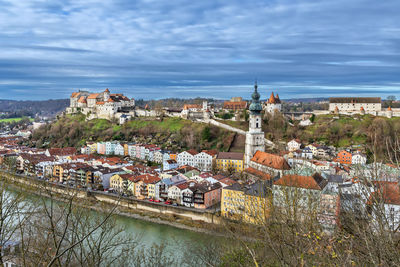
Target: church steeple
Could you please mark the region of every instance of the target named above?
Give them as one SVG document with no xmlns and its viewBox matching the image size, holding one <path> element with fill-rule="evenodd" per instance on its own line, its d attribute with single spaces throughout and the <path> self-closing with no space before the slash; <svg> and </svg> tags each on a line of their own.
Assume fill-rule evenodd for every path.
<svg viewBox="0 0 400 267">
<path fill-rule="evenodd" d="M 256 80 L 254 87 L 254 91 L 252 95 L 252 101 L 250 105 L 249 109 L 252 114 L 257 114 L 261 113 L 262 109 L 262 108 L 259 98 L 260 100 L 260 95 L 257 90 L 258 88 L 257 82 Z"/>
<path fill-rule="evenodd" d="M 245 148 L 245 168 L 249 167 L 250 162 L 252 158 L 256 151 L 265 151 L 265 140 L 264 133 L 262 130 L 262 118 L 261 116 L 262 106 L 260 102 L 260 95 L 258 92 L 258 86 L 256 81 L 254 87 L 254 91 L 252 94 L 252 99 L 251 103 L 249 107 L 250 114 L 249 119 L 249 129 L 246 133 Z"/>
</svg>

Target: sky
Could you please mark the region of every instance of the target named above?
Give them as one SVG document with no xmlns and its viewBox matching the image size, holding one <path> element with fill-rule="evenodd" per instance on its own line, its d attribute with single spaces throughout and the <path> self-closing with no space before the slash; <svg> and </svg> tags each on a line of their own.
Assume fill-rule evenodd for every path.
<svg viewBox="0 0 400 267">
<path fill-rule="evenodd" d="M 107 88 L 116 93 L 122 93 L 137 99 L 156 99 L 172 97 L 210 97 L 220 99 L 227 99 L 234 96 L 249 98 L 256 78 L 262 98 L 267 98 L 272 90 L 283 98 L 346 96 L 382 96 L 395 95 L 400 100 L 400 0 L 302 0 L 227 0 L 190 0 L 140 0 L 0 0 L 0 99 L 40 100 L 45 99 L 68 98 L 73 91 L 81 90 L 102 91 Z"/>
</svg>

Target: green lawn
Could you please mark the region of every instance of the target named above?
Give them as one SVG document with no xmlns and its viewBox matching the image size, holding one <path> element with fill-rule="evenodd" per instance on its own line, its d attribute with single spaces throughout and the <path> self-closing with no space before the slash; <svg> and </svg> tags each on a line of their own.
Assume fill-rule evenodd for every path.
<svg viewBox="0 0 400 267">
<path fill-rule="evenodd" d="M 18 117 L 20 118 L 14 118 L 0 119 L 0 123 L 4 123 L 17 122 L 22 120 L 22 117 Z M 32 122 L 35 120 L 31 118 L 30 117 L 30 121 Z"/>
</svg>

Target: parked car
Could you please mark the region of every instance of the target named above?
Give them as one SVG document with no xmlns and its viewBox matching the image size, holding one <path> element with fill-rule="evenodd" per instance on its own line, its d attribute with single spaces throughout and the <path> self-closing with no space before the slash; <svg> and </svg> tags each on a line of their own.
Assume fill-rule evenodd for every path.
<svg viewBox="0 0 400 267">
<path fill-rule="evenodd" d="M 172 203 L 172 202 L 168 200 L 164 202 L 164 204 L 171 205 Z"/>
<path fill-rule="evenodd" d="M 153 201 L 159 203 L 161 202 L 161 201 L 157 199 L 155 200 Z"/>
<path fill-rule="evenodd" d="M 149 200 L 150 202 L 154 202 L 155 200 L 151 198 Z"/>
</svg>

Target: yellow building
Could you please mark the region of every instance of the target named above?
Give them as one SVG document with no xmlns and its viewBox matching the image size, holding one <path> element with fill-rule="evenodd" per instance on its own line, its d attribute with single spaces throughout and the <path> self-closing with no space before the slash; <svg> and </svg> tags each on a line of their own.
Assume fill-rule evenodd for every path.
<svg viewBox="0 0 400 267">
<path fill-rule="evenodd" d="M 88 143 L 87 145 L 90 151 L 90 155 L 91 154 L 97 153 L 97 144 L 96 142 L 94 143 Z"/>
<path fill-rule="evenodd" d="M 110 188 L 114 189 L 115 191 L 120 192 L 128 193 L 128 191 L 131 191 L 134 196 L 135 192 L 133 191 L 132 190 L 134 182 L 135 177 L 131 174 L 126 173 L 124 174 L 117 174 L 113 175 L 110 179 Z"/>
<path fill-rule="evenodd" d="M 235 171 L 236 172 L 242 172 L 244 169 L 244 155 L 243 153 L 231 152 L 219 152 L 216 159 L 216 168 L 223 171 L 227 171 L 231 169 Z"/>
<path fill-rule="evenodd" d="M 127 144 L 122 145 L 124 146 L 124 156 L 128 156 L 129 154 L 129 145 Z"/>
<path fill-rule="evenodd" d="M 264 181 L 260 181 L 250 185 L 244 185 L 234 184 L 222 189 L 221 202 L 221 215 L 226 218 L 233 220 L 237 220 L 253 224 L 261 224 L 265 223 L 269 216 L 272 202 L 272 197 Z"/>
</svg>

